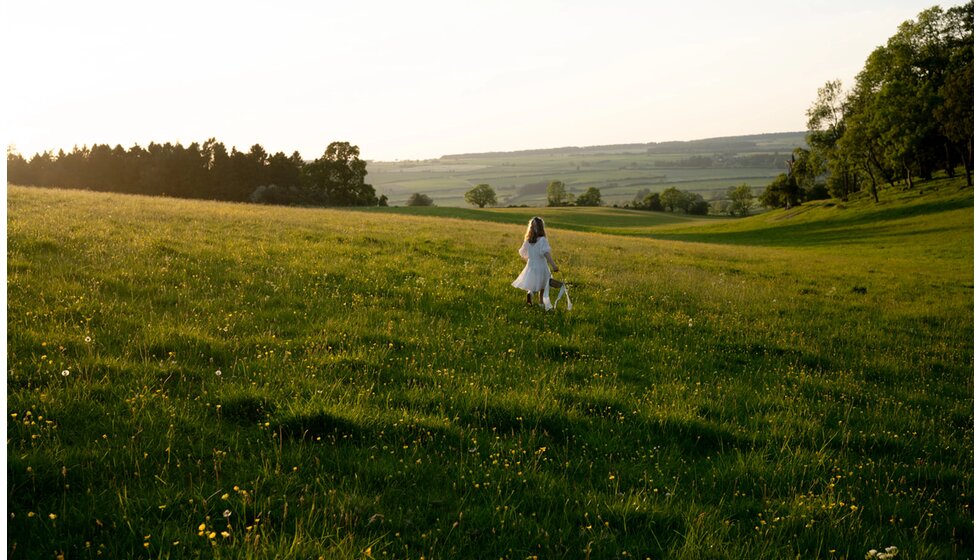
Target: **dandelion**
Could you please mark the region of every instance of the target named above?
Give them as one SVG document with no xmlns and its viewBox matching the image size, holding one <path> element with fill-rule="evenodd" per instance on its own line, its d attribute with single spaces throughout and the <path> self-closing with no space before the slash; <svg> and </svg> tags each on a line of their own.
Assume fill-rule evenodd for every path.
<svg viewBox="0 0 980 560">
<path fill-rule="evenodd" d="M 219 369 L 215 371 L 215 375 L 219 377 L 222 375 L 222 371 Z"/>
<path fill-rule="evenodd" d="M 57 519 L 57 515 L 54 513 L 50 513 L 48 517 L 52 520 L 56 520 Z"/>
<path fill-rule="evenodd" d="M 70 371 L 66 369 L 62 371 L 61 374 L 64 377 L 66 377 L 70 375 Z"/>
<path fill-rule="evenodd" d="M 86 343 L 90 343 L 92 340 L 90 336 L 86 336 L 84 340 Z"/>
</svg>

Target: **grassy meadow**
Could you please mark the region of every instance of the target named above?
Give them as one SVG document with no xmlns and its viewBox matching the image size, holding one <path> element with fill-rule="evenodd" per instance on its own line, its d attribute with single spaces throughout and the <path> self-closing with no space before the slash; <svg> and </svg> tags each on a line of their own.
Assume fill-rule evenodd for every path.
<svg viewBox="0 0 980 560">
<path fill-rule="evenodd" d="M 868 550 L 896 546 L 901 558 L 973 558 L 973 190 L 938 180 L 921 195 L 886 190 L 882 202 L 819 203 L 739 220 L 692 220 L 609 209 L 453 210 L 454 214 L 280 208 L 8 186 L 7 558 L 712 558 L 864 558 Z M 517 253 L 528 216 L 547 212 L 551 243 L 576 307 L 549 312 L 523 304 L 523 294 L 508 285 L 523 267 Z"/>
</svg>

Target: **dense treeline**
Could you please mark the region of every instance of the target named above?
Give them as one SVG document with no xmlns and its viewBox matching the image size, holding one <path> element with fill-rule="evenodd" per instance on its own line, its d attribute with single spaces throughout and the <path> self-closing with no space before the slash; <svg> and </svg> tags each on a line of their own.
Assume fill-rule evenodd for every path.
<svg viewBox="0 0 980 560">
<path fill-rule="evenodd" d="M 973 1 L 944 11 L 938 6 L 921 12 L 917 19 L 904 22 L 886 44 L 875 49 L 868 58 L 851 91 L 845 91 L 839 80 L 829 81 L 820 91 L 808 114 L 807 148 L 796 150 L 787 173 L 779 176 L 767 189 L 762 198 L 763 203 L 772 207 L 788 207 L 817 196 L 822 189 L 829 195 L 845 200 L 854 193 L 866 191 L 877 200 L 879 188 L 885 184 L 913 188 L 915 178 L 928 179 L 941 170 L 951 177 L 962 166 L 968 185 L 972 184 L 974 113 L 973 71 L 974 51 L 973 14 Z"/>
<path fill-rule="evenodd" d="M 634 199 L 628 206 L 634 209 L 654 211 L 681 212 L 693 215 L 708 215 L 711 206 L 700 194 L 679 189 L 675 187 L 670 187 L 661 192 L 652 192 L 647 188 L 638 191 Z"/>
<path fill-rule="evenodd" d="M 366 163 L 360 159 L 359 148 L 346 142 L 331 142 L 321 158 L 306 163 L 297 151 L 287 157 L 282 151 L 271 155 L 258 143 L 245 153 L 233 147 L 229 153 L 225 145 L 212 138 L 203 143 L 193 143 L 188 146 L 151 143 L 145 148 L 135 145 L 129 149 L 98 144 L 65 152 L 36 154 L 28 160 L 8 148 L 7 161 L 8 182 L 22 185 L 45 186 L 173 197 L 286 204 L 333 206 L 358 206 L 379 204 L 373 186 L 365 183 Z"/>
</svg>

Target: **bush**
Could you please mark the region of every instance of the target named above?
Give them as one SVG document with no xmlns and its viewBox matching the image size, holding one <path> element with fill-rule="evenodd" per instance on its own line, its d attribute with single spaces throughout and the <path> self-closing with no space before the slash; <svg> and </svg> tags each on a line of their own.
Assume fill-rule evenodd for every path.
<svg viewBox="0 0 980 560">
<path fill-rule="evenodd" d="M 695 195 L 696 197 L 690 205 L 687 212 L 692 215 L 707 215 L 709 210 L 709 203 L 705 200 L 699 195 Z"/>
<path fill-rule="evenodd" d="M 270 185 L 259 185 L 249 196 L 249 201 L 255 203 L 278 205 L 304 205 L 312 202 L 307 191 L 297 186 L 287 186 L 283 187 L 274 184 Z"/>
<path fill-rule="evenodd" d="M 409 198 L 406 204 L 408 206 L 434 206 L 434 201 L 428 195 L 421 193 L 413 193 Z"/>
<path fill-rule="evenodd" d="M 593 207 L 602 205 L 601 194 L 598 188 L 594 187 L 589 187 L 586 192 L 576 198 L 575 204 L 578 206 L 591 206 Z"/>
</svg>

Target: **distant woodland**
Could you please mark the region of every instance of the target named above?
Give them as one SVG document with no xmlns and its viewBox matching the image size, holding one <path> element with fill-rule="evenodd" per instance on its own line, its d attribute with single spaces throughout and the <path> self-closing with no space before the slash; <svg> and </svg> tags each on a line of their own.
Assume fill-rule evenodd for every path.
<svg viewBox="0 0 980 560">
<path fill-rule="evenodd" d="M 378 199 L 372 186 L 365 183 L 366 163 L 360 159 L 359 148 L 346 142 L 331 142 L 321 158 L 306 163 L 297 151 L 287 157 L 282 151 L 271 155 L 258 143 L 245 153 L 233 148 L 229 151 L 224 144 L 213 138 L 204 142 L 187 145 L 150 143 L 146 148 L 136 145 L 128 149 L 98 144 L 65 152 L 36 154 L 28 160 L 16 152 L 8 150 L 7 159 L 8 182 L 22 185 L 46 186 L 137 194 L 231 201 L 324 206 L 356 206 L 375 205 L 386 202 Z"/>
<path fill-rule="evenodd" d="M 810 197 L 813 191 L 822 191 L 843 200 L 858 192 L 866 192 L 877 201 L 879 188 L 887 185 L 913 189 L 917 178 L 928 179 L 940 171 L 951 177 L 962 169 L 968 185 L 972 185 L 974 130 L 974 6 L 972 2 L 945 10 L 937 6 L 921 12 L 916 19 L 904 22 L 886 44 L 875 49 L 867 59 L 853 89 L 845 91 L 840 80 L 832 80 L 822 87 L 808 113 L 807 148 L 795 149 L 789 171 L 777 177 L 762 196 L 762 203 L 772 207 L 791 207 Z"/>
</svg>

